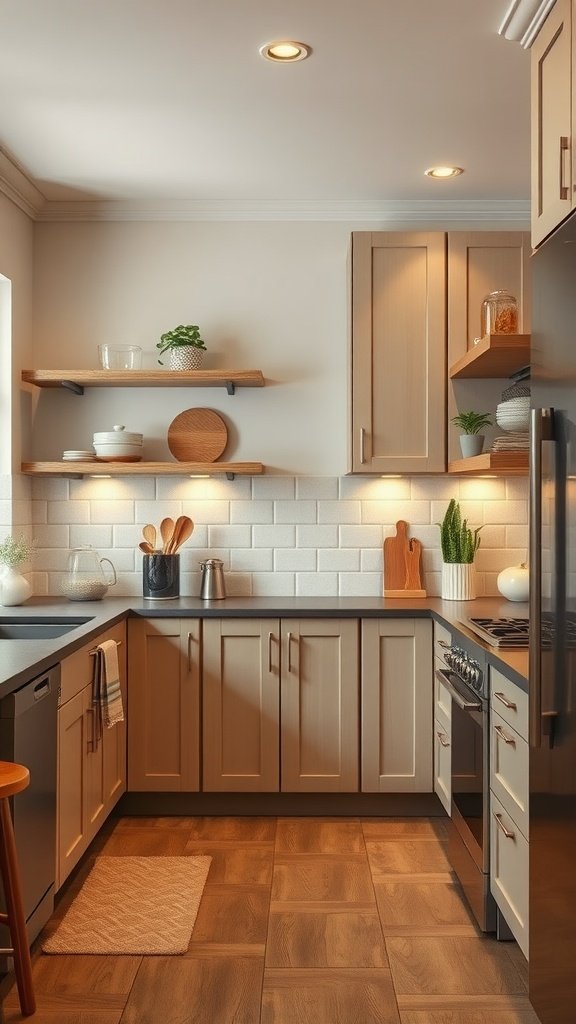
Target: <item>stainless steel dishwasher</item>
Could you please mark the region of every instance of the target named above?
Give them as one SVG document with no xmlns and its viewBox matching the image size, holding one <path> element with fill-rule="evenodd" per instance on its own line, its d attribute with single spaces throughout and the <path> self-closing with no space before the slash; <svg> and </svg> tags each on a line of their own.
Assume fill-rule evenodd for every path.
<svg viewBox="0 0 576 1024">
<path fill-rule="evenodd" d="M 57 706 L 60 677 L 60 666 L 56 665 L 0 700 L 0 759 L 22 764 L 30 770 L 30 785 L 11 801 L 12 805 L 15 837 L 29 941 L 33 941 L 51 915 L 54 903 L 56 835 L 57 721 Z M 0 931 L 0 946 L 6 947 L 10 945 L 7 928 L 3 927 Z M 0 958 L 0 971 L 6 971 L 6 958 L 3 963 Z M 3 893 L 0 902 L 4 910 Z"/>
</svg>

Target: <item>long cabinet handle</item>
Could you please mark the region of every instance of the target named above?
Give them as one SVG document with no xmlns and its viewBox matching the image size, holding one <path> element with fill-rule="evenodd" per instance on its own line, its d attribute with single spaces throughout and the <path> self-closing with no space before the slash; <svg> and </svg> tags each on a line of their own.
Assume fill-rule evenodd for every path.
<svg viewBox="0 0 576 1024">
<path fill-rule="evenodd" d="M 268 672 L 271 673 L 272 671 L 272 647 L 273 633 L 269 631 L 268 636 Z"/>
<path fill-rule="evenodd" d="M 292 672 L 291 653 L 291 644 L 293 636 L 292 632 L 288 632 L 287 635 L 288 662 L 288 672 Z"/>
<path fill-rule="evenodd" d="M 187 670 L 189 674 L 192 670 L 191 649 L 191 644 L 195 639 L 193 632 L 187 632 Z"/>
<path fill-rule="evenodd" d="M 507 829 L 503 822 L 502 817 L 499 813 L 493 811 L 493 816 L 498 826 L 501 830 L 507 839 L 515 839 L 515 832 Z"/>
<path fill-rule="evenodd" d="M 530 620 L 534 625 L 534 634 L 529 648 L 530 708 L 529 741 L 532 747 L 540 747 L 542 742 L 542 688 L 541 665 L 541 638 L 540 629 L 542 602 L 542 584 L 541 580 L 542 564 L 542 443 L 554 439 L 553 424 L 554 409 L 550 408 L 537 408 L 532 410 L 531 419 L 530 446 L 530 573 L 529 604 Z"/>
<path fill-rule="evenodd" d="M 514 738 L 508 735 L 501 726 L 498 725 L 494 727 L 494 731 L 503 739 L 505 743 L 509 745 L 516 746 L 516 742 Z"/>
<path fill-rule="evenodd" d="M 437 730 L 436 734 L 442 747 L 446 748 L 450 746 L 450 741 L 449 743 L 447 736 L 443 733 Z"/>
<path fill-rule="evenodd" d="M 517 709 L 517 704 L 507 699 L 505 695 L 501 692 L 494 692 L 493 696 L 496 698 L 508 709 L 516 711 Z"/>
<path fill-rule="evenodd" d="M 570 140 L 568 136 L 560 136 L 559 143 L 559 198 L 566 201 L 569 197 L 569 186 L 564 184 L 564 174 L 565 154 L 570 152 Z"/>
<path fill-rule="evenodd" d="M 366 431 L 364 427 L 360 427 L 360 463 L 364 465 L 366 461 L 365 454 L 365 443 Z"/>
<path fill-rule="evenodd" d="M 95 739 L 95 709 L 91 707 L 87 709 L 88 733 L 86 748 L 88 753 L 94 752 L 96 748 Z"/>
</svg>

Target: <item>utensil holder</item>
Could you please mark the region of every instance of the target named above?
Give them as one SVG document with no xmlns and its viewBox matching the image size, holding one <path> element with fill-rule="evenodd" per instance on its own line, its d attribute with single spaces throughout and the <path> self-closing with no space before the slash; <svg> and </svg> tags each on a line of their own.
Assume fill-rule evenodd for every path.
<svg viewBox="0 0 576 1024">
<path fill-rule="evenodd" d="M 143 598 L 153 600 L 169 600 L 178 598 L 180 594 L 179 554 L 172 554 L 154 553 L 143 556 Z"/>
</svg>

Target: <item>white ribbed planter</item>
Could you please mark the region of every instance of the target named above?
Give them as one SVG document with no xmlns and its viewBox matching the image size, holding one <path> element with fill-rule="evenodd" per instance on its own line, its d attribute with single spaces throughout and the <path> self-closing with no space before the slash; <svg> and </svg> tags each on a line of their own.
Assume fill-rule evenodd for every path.
<svg viewBox="0 0 576 1024">
<path fill-rule="evenodd" d="M 200 369 L 202 365 L 204 350 L 191 345 L 174 347 L 170 349 L 169 360 L 169 366 L 171 370 L 189 370 Z"/>
<path fill-rule="evenodd" d="M 442 574 L 441 595 L 443 599 L 452 600 L 471 600 L 476 598 L 476 580 L 474 563 L 442 563 Z"/>
</svg>

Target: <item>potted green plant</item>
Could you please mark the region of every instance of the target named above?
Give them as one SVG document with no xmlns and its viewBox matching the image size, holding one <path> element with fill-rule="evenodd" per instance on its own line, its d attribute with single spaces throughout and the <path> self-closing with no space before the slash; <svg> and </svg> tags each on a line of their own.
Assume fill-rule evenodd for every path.
<svg viewBox="0 0 576 1024">
<path fill-rule="evenodd" d="M 470 600 L 476 597 L 475 586 L 474 557 L 480 545 L 480 526 L 474 530 L 468 527 L 467 520 L 462 518 L 460 506 L 456 499 L 451 499 L 443 520 L 439 525 L 441 533 L 441 546 L 443 559 L 442 574 L 442 598 L 454 600 Z"/>
<path fill-rule="evenodd" d="M 168 350 L 170 369 L 179 370 L 199 369 L 202 364 L 203 353 L 206 348 L 197 325 L 180 325 L 162 335 L 156 346 L 162 354 Z M 163 365 L 159 358 L 158 362 Z"/>
<path fill-rule="evenodd" d="M 485 427 L 493 424 L 489 413 L 478 413 L 474 411 L 460 412 L 457 416 L 452 418 L 452 422 L 461 429 L 460 442 L 463 457 L 465 458 L 474 456 L 482 453 L 485 437 L 480 431 Z"/>
<path fill-rule="evenodd" d="M 32 585 L 19 570 L 19 566 L 30 558 L 31 546 L 24 537 L 16 538 L 8 536 L 0 544 L 0 604 L 4 606 L 12 606 L 21 604 L 32 595 Z"/>
</svg>

